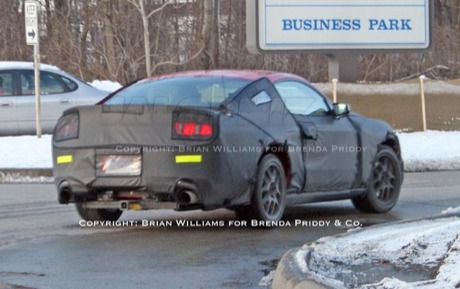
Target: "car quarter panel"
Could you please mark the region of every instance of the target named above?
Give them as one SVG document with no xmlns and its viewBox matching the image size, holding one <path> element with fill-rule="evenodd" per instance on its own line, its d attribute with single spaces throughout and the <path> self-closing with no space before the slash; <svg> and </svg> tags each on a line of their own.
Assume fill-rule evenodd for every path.
<svg viewBox="0 0 460 289">
<path fill-rule="evenodd" d="M 243 130 L 248 126 L 253 126 L 258 128 L 264 134 L 241 134 L 238 145 L 251 147 L 256 146 L 264 148 L 263 153 L 273 153 L 279 156 L 283 154 L 288 155 L 288 163 L 284 165 L 289 166 L 288 177 L 289 181 L 288 188 L 288 192 L 301 192 L 305 181 L 305 170 L 301 150 L 302 145 L 301 138 L 301 133 L 298 125 L 292 116 L 286 109 L 282 100 L 272 83 L 267 78 L 263 78 L 252 83 L 233 100 L 228 106 L 229 111 L 238 116 L 238 129 Z M 256 170 L 251 167 L 245 169 L 247 176 L 255 176 Z M 259 161 L 262 155 L 261 153 L 256 161 Z"/>
</svg>

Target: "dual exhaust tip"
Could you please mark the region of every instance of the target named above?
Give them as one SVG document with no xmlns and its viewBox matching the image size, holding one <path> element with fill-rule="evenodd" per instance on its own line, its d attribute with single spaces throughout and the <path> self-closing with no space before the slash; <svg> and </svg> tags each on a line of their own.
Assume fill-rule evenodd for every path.
<svg viewBox="0 0 460 289">
<path fill-rule="evenodd" d="M 197 194 L 194 191 L 190 190 L 182 190 L 178 193 L 177 197 L 177 201 L 179 205 L 194 205 L 199 203 L 199 199 Z M 67 182 L 63 182 L 59 187 L 58 192 L 58 200 L 60 204 L 68 204 L 73 198 L 73 193 L 68 183 Z"/>
</svg>

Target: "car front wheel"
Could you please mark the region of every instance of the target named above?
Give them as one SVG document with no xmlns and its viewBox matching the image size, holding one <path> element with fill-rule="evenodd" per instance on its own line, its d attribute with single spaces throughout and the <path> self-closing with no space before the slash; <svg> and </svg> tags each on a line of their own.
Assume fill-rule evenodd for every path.
<svg viewBox="0 0 460 289">
<path fill-rule="evenodd" d="M 76 207 L 77 211 L 81 217 L 83 219 L 87 221 L 117 221 L 122 214 L 122 211 L 117 209 L 98 209 L 86 208 L 84 204 L 85 203 L 76 203 Z"/>
<path fill-rule="evenodd" d="M 400 161 L 392 149 L 387 146 L 381 146 L 374 159 L 373 168 L 371 173 L 367 192 L 365 196 L 352 199 L 354 205 L 359 211 L 370 213 L 384 213 L 390 211 L 395 205 L 399 197 L 402 180 L 402 174 Z"/>
</svg>

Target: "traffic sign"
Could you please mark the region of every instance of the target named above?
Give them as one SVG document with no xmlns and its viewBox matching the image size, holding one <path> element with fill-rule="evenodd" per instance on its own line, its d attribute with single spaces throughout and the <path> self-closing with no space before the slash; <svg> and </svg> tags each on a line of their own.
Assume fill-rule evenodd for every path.
<svg viewBox="0 0 460 289">
<path fill-rule="evenodd" d="M 39 43 L 39 21 L 38 16 L 39 6 L 37 2 L 35 1 L 26 1 L 24 5 L 25 5 L 25 23 L 26 39 L 26 43 L 29 45 L 38 45 Z"/>
<path fill-rule="evenodd" d="M 337 51 L 379 52 L 383 50 L 406 50 L 422 51 L 427 49 L 431 46 L 432 20 L 432 1 L 421 0 L 277 0 L 246 0 L 247 8 L 247 38 L 249 51 L 257 53 L 261 52 L 294 53 L 315 51 L 322 53 L 332 54 Z"/>
</svg>

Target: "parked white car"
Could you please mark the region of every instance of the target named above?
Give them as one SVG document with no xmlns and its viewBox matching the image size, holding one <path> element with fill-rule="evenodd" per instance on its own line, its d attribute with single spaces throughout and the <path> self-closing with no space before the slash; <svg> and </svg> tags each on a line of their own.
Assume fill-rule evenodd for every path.
<svg viewBox="0 0 460 289">
<path fill-rule="evenodd" d="M 0 135 L 23 135 L 36 133 L 35 114 L 34 64 L 31 62 L 0 61 Z M 54 66 L 43 64 L 40 65 L 41 115 L 42 132 L 45 134 L 52 134 L 58 119 L 64 111 L 74 106 L 89 105 L 93 105 L 108 95 L 108 92 L 97 89 L 87 83 L 68 73 Z"/>
</svg>

